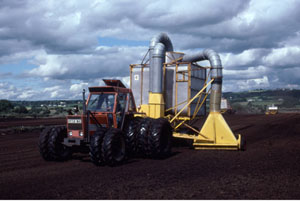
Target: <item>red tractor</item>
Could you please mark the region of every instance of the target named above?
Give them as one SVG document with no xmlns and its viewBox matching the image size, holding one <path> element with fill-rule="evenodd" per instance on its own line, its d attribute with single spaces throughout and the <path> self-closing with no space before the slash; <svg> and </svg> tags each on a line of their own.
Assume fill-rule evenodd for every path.
<svg viewBox="0 0 300 204">
<path fill-rule="evenodd" d="M 89 152 L 92 162 L 97 165 L 102 165 L 106 164 L 112 166 L 120 164 L 130 156 L 138 155 L 153 158 L 161 158 L 170 154 L 171 150 L 171 145 L 172 129 L 168 120 L 163 118 L 155 119 L 144 117 L 135 117 L 136 109 L 134 98 L 131 89 L 126 88 L 120 80 L 103 80 L 107 86 L 99 87 L 89 87 L 89 95 L 87 101 L 85 101 L 85 93 L 83 90 L 83 110 L 81 115 L 67 115 L 67 126 L 62 126 L 48 127 L 44 129 L 39 138 L 39 147 L 41 156 L 48 161 L 63 161 L 71 158 L 73 152 Z"/>
</svg>

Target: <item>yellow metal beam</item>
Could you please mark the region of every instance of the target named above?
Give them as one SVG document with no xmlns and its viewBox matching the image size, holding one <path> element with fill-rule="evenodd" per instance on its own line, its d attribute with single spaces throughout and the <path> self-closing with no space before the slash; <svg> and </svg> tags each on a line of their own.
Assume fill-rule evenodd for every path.
<svg viewBox="0 0 300 204">
<path fill-rule="evenodd" d="M 173 132 L 173 137 L 186 139 L 190 139 L 197 140 L 199 142 L 213 143 L 214 141 L 212 140 L 210 140 L 203 138 L 202 139 L 200 135 L 197 135 L 199 136 L 187 134 L 185 133 Z"/>
<path fill-rule="evenodd" d="M 210 83 L 212 83 L 213 79 L 205 85 L 190 101 L 174 116 L 171 120 L 170 123 L 172 123 L 180 114 L 186 107 L 190 105 L 193 101 L 194 100 L 203 92 Z"/>
</svg>

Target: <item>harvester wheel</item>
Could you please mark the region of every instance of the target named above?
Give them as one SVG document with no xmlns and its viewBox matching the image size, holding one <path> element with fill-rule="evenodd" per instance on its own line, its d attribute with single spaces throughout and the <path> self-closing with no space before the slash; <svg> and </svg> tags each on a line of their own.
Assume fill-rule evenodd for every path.
<svg viewBox="0 0 300 204">
<path fill-rule="evenodd" d="M 67 137 L 67 130 L 65 126 L 59 126 L 61 127 L 56 127 L 52 128 L 52 130 L 49 135 L 49 140 L 48 144 L 50 156 L 52 160 L 60 161 L 64 161 L 70 159 L 72 155 L 72 152 L 70 148 L 62 144 L 65 137 Z"/>
<path fill-rule="evenodd" d="M 43 159 L 47 161 L 51 161 L 52 160 L 51 156 L 49 152 L 48 143 L 51 131 L 52 131 L 52 127 L 46 127 L 42 132 L 39 137 L 39 142 L 38 144 L 40 153 Z"/>
<path fill-rule="evenodd" d="M 160 119 L 156 119 L 153 121 L 151 131 L 149 135 L 149 144 L 151 152 L 151 157 L 154 158 L 163 158 L 167 156 L 171 153 L 171 146 L 172 132 L 172 128 L 168 120 L 163 118 L 158 118 Z"/>
<path fill-rule="evenodd" d="M 98 129 L 91 137 L 90 145 L 89 147 L 90 151 L 89 153 L 91 160 L 95 165 L 99 166 L 104 164 L 104 160 L 102 156 L 102 146 L 103 140 L 106 130 L 105 128 L 101 128 L 103 129 Z"/>
<path fill-rule="evenodd" d="M 148 157 L 152 155 L 151 154 L 149 143 L 149 137 L 152 124 L 153 120 L 154 119 L 148 118 L 143 118 L 138 129 L 137 141 L 138 143 L 138 154 L 139 152 L 140 156 L 144 156 Z"/>
<path fill-rule="evenodd" d="M 122 131 L 118 129 L 114 128 L 110 128 L 105 134 L 102 145 L 102 156 L 106 164 L 110 166 L 114 166 L 122 163 L 126 158 L 126 151 L 124 135 Z"/>
<path fill-rule="evenodd" d="M 138 128 L 142 118 L 140 117 L 135 117 L 127 120 L 124 130 L 125 136 L 126 151 L 129 156 L 133 156 L 136 153 L 137 149 L 137 137 L 139 130 Z"/>
<path fill-rule="evenodd" d="M 242 151 L 246 151 L 246 141 L 244 137 L 242 135 L 241 137 L 241 141 L 239 142 L 241 142 L 240 147 L 241 152 Z"/>
</svg>

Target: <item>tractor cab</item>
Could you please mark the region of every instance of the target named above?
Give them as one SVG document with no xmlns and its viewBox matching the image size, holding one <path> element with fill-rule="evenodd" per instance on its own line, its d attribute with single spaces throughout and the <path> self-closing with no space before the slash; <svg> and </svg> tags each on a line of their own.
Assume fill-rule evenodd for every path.
<svg viewBox="0 0 300 204">
<path fill-rule="evenodd" d="M 64 144 L 68 146 L 80 145 L 83 143 L 89 143 L 91 135 L 92 135 L 98 130 L 102 128 L 116 128 L 122 130 L 124 126 L 125 118 L 132 117 L 136 110 L 134 99 L 131 90 L 125 87 L 125 85 L 119 80 L 108 80 L 104 79 L 106 86 L 98 87 L 89 87 L 89 95 L 87 100 L 85 103 L 85 96 L 83 96 L 84 104 L 83 111 L 82 115 L 67 115 L 67 133 L 68 137 L 64 139 Z"/>
<path fill-rule="evenodd" d="M 94 164 L 99 166 L 106 165 L 112 166 L 120 164 L 128 158 L 137 154 L 153 158 L 163 158 L 170 155 L 171 149 L 172 128 L 167 119 L 161 118 L 157 119 L 143 118 L 142 115 L 136 116 L 136 107 L 131 89 L 126 88 L 120 80 L 104 80 L 106 86 L 96 87 L 89 87 L 89 96 L 85 101 L 85 91 L 83 91 L 83 109 L 82 114 L 76 115 L 67 115 L 67 126 L 58 126 L 45 128 L 41 134 L 39 140 L 39 149 L 42 157 L 48 161 L 64 161 L 69 159 L 76 152 L 89 152 L 91 160 Z"/>
</svg>

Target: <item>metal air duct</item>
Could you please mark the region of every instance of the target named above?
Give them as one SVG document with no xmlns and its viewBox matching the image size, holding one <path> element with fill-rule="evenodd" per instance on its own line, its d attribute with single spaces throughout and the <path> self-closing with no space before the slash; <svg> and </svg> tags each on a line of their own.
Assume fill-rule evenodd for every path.
<svg viewBox="0 0 300 204">
<path fill-rule="evenodd" d="M 163 69 L 163 64 L 165 61 L 165 53 L 168 51 L 173 51 L 173 47 L 172 43 L 170 39 L 166 33 L 160 33 L 160 34 L 152 38 L 150 42 L 149 52 L 150 56 L 150 74 L 149 91 L 153 93 L 162 93 Z"/>
<path fill-rule="evenodd" d="M 206 60 L 209 60 L 211 67 L 211 78 L 214 79 L 211 86 L 210 105 L 210 112 L 220 112 L 221 97 L 222 85 L 222 66 L 219 54 L 214 51 L 215 50 L 209 49 L 205 49 L 203 52 L 194 54 L 186 55 L 185 54 L 182 60 L 182 61 L 187 62 L 194 62 Z"/>
</svg>

